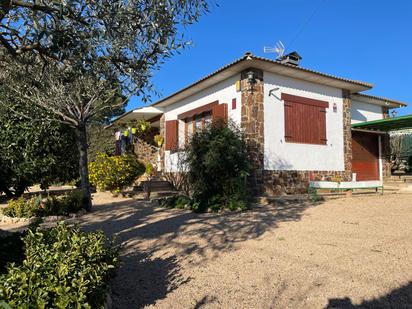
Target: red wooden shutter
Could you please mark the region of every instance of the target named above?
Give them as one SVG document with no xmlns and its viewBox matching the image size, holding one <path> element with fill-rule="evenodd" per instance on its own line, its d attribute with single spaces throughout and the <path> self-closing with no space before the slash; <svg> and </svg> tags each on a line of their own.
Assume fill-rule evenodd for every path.
<svg viewBox="0 0 412 309">
<path fill-rule="evenodd" d="M 284 103 L 285 123 L 285 141 L 293 141 L 295 136 L 294 127 L 294 118 L 293 103 L 291 102 L 285 101 Z"/>
<path fill-rule="evenodd" d="M 321 101 L 287 94 L 282 94 L 282 99 L 284 100 L 285 126 L 285 141 L 289 142 L 315 144 L 327 144 L 326 127 L 326 109 L 329 105 L 329 103 L 325 101 Z"/>
<path fill-rule="evenodd" d="M 225 103 L 221 104 L 213 106 L 212 111 L 212 117 L 213 121 L 219 120 L 220 119 L 227 120 L 227 116 L 228 114 L 227 109 L 227 105 L 228 104 Z"/>
<path fill-rule="evenodd" d="M 165 151 L 166 150 L 176 150 L 178 147 L 178 120 L 169 120 L 171 121 L 166 121 L 166 127 L 165 125 L 166 131 Z"/>
</svg>

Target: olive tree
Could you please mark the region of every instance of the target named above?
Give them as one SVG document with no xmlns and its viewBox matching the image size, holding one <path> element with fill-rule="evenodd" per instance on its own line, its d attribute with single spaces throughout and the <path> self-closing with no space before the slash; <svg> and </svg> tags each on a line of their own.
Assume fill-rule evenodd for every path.
<svg viewBox="0 0 412 309">
<path fill-rule="evenodd" d="M 62 1 L 46 0 L 0 0 L 0 82 L 19 95 L 52 113 L 56 119 L 73 127 L 77 134 L 81 185 L 87 199 L 86 209 L 91 209 L 91 204 L 87 164 L 87 146 L 86 131 L 88 123 L 108 110 L 116 107 L 112 99 L 117 89 L 121 89 L 123 95 L 140 95 L 143 101 L 150 99 L 152 73 L 167 58 L 187 44 L 182 34 L 186 25 L 196 22 L 200 16 L 208 10 L 207 0 L 103 0 L 97 1 L 75 0 Z"/>
</svg>

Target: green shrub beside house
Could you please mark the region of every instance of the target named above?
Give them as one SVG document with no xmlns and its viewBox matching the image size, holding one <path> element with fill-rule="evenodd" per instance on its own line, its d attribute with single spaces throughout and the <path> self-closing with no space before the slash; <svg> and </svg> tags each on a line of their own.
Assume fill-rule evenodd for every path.
<svg viewBox="0 0 412 309">
<path fill-rule="evenodd" d="M 165 207 L 189 208 L 196 212 L 200 212 L 209 209 L 216 211 L 223 209 L 237 210 L 238 209 L 242 210 L 248 208 L 249 200 L 250 195 L 248 191 L 247 180 L 250 170 L 248 148 L 241 130 L 234 124 L 223 121 L 217 121 L 208 126 L 203 130 L 196 131 L 184 150 L 184 161 L 187 171 L 188 182 L 190 185 L 190 196 L 179 196 L 161 200 L 160 204 Z"/>
</svg>

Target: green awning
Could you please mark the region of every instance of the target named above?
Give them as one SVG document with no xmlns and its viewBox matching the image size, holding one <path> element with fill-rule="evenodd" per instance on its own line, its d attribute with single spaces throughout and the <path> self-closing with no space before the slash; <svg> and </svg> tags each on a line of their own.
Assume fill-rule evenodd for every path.
<svg viewBox="0 0 412 309">
<path fill-rule="evenodd" d="M 397 117 L 387 118 L 379 120 L 364 122 L 360 123 L 352 124 L 352 129 L 362 129 L 380 131 L 386 131 L 384 132 L 393 131 L 407 129 L 412 129 L 412 114 L 408 115 L 402 116 Z"/>
</svg>

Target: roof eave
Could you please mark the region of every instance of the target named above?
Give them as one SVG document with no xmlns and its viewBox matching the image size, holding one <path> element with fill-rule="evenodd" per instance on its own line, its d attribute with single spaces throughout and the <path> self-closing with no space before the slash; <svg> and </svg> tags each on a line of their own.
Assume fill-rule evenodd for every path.
<svg viewBox="0 0 412 309">
<path fill-rule="evenodd" d="M 371 89 L 373 85 L 369 83 L 341 78 L 288 64 L 283 64 L 273 60 L 248 54 L 223 67 L 201 79 L 190 85 L 154 103 L 152 106 L 167 106 L 198 92 L 203 90 L 244 70 L 251 67 L 278 74 L 311 82 L 322 84 L 342 89 L 346 89 L 353 93 Z"/>
<path fill-rule="evenodd" d="M 405 107 L 408 105 L 407 103 L 391 99 L 382 97 L 373 96 L 361 93 L 354 93 L 353 95 L 352 93 L 352 98 L 358 99 L 359 101 L 372 104 L 379 105 L 384 107 L 393 108 Z"/>
</svg>

